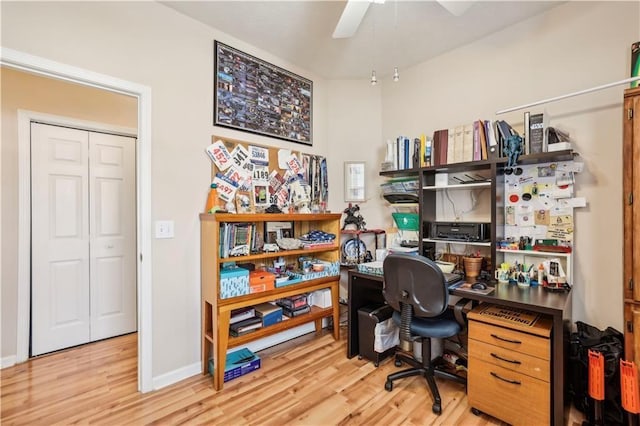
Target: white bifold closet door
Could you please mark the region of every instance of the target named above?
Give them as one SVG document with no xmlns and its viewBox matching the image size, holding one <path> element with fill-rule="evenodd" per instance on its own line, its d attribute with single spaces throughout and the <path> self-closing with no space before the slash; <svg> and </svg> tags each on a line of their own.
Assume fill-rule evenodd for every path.
<svg viewBox="0 0 640 426">
<path fill-rule="evenodd" d="M 135 182 L 135 138 L 125 137 L 36 123 L 31 124 L 32 267 L 31 352 L 33 356 L 85 343 L 135 331 L 137 326 L 136 299 L 136 205 Z"/>
</svg>

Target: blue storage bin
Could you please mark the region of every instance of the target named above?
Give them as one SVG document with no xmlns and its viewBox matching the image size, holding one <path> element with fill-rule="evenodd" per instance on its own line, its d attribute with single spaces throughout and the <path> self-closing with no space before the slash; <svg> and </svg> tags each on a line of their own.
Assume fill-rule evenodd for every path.
<svg viewBox="0 0 640 426">
<path fill-rule="evenodd" d="M 249 279 L 249 270 L 235 266 L 230 267 L 221 268 L 219 286 L 220 298 L 223 299 L 235 297 L 249 294 L 250 290 Z"/>
</svg>

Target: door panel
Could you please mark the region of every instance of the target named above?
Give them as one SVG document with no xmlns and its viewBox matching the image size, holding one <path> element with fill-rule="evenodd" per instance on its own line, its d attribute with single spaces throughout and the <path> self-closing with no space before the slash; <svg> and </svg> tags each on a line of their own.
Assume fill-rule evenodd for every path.
<svg viewBox="0 0 640 426">
<path fill-rule="evenodd" d="M 32 356 L 88 342 L 90 335 L 89 302 L 89 235 L 88 212 L 88 132 L 40 124 L 32 123 L 31 129 L 32 161 Z"/>
<path fill-rule="evenodd" d="M 97 133 L 90 133 L 89 140 L 90 166 L 90 177 L 91 281 L 92 285 L 91 302 L 91 341 L 135 331 L 137 327 L 136 296 L 136 270 L 135 255 L 136 251 L 135 206 L 135 139 L 119 136 Z"/>
<path fill-rule="evenodd" d="M 137 330 L 136 293 L 136 204 L 135 181 L 135 139 L 131 138 L 33 123 L 32 128 L 32 356 L 130 332 Z"/>
</svg>

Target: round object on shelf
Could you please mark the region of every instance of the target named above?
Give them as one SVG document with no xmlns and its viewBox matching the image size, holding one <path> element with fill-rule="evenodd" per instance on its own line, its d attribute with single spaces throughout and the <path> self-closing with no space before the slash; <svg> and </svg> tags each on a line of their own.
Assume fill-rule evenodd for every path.
<svg viewBox="0 0 640 426">
<path fill-rule="evenodd" d="M 455 266 L 455 263 L 448 262 L 442 261 L 435 261 L 436 265 L 441 269 L 443 273 L 452 273 Z"/>
<path fill-rule="evenodd" d="M 367 250 L 365 245 L 362 240 L 355 238 L 347 240 L 343 243 L 342 248 L 342 264 L 355 264 L 364 262 L 364 260 Z"/>
</svg>

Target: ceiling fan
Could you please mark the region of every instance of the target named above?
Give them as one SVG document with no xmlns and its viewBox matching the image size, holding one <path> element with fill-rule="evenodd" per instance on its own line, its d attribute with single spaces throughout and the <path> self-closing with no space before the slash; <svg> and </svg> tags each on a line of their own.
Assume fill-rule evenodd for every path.
<svg viewBox="0 0 640 426">
<path fill-rule="evenodd" d="M 358 28 L 371 3 L 383 4 L 386 0 L 347 0 L 345 7 L 333 34 L 333 38 L 348 38 L 354 35 Z M 452 14 L 456 16 L 460 16 L 466 12 L 476 0 L 464 1 L 454 1 L 436 0 L 439 4 Z"/>
</svg>

